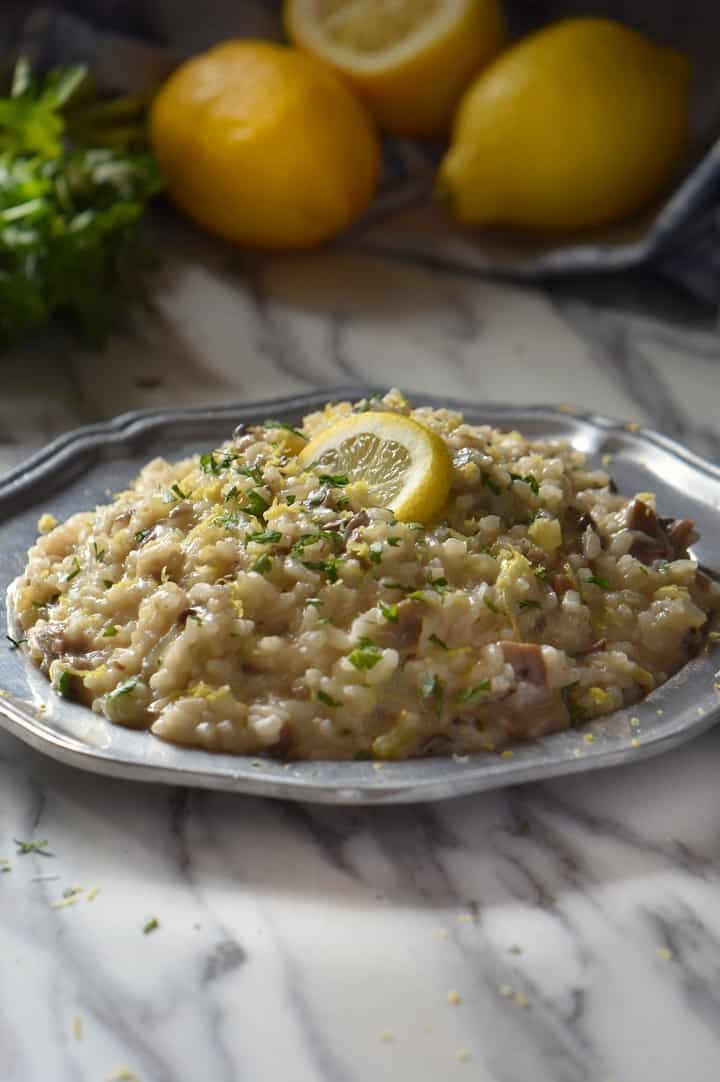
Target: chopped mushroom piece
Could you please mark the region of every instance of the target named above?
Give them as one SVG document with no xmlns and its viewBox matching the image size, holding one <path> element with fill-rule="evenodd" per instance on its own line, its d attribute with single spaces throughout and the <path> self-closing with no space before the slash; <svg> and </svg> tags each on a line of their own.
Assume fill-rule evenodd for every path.
<svg viewBox="0 0 720 1082">
<path fill-rule="evenodd" d="M 692 521 L 685 519 L 662 519 L 661 523 L 673 552 L 674 558 L 679 558 L 685 555 L 689 546 L 698 540 L 699 536 Z"/>
<path fill-rule="evenodd" d="M 500 643 L 505 661 L 514 667 L 518 679 L 542 686 L 546 685 L 547 675 L 541 647 L 534 643 L 504 641 Z"/>
<path fill-rule="evenodd" d="M 422 626 L 421 606 L 409 599 L 405 599 L 398 604 L 398 616 L 397 623 L 393 626 L 394 638 L 397 644 L 402 647 L 408 647 L 416 644 L 419 638 Z"/>
</svg>

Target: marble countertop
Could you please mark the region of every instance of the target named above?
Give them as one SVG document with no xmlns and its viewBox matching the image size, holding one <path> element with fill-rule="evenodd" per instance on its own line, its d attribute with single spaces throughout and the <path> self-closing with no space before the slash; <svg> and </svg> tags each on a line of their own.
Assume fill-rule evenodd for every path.
<svg viewBox="0 0 720 1082">
<path fill-rule="evenodd" d="M 0 860 L 0 968 L 0 1082 L 130 1082 L 435 1082 L 438 1078 L 500 1082 L 716 1082 L 720 1075 L 720 805 L 717 784 L 720 730 L 665 757 L 619 769 L 428 806 L 358 810 L 320 808 L 104 780 L 61 767 L 0 733 Z M 0 470 L 63 430 L 136 407 L 255 399 L 312 387 L 366 380 L 479 400 L 576 403 L 624 419 L 645 421 L 714 459 L 720 459 L 720 342 L 714 317 L 651 278 L 578 280 L 527 288 L 339 252 L 244 259 L 187 232 L 166 229 L 167 267 L 152 310 L 117 332 L 102 355 L 86 352 L 57 331 L 4 359 L 0 405 Z M 16 853 L 15 839 L 46 841 L 52 855 Z"/>
</svg>

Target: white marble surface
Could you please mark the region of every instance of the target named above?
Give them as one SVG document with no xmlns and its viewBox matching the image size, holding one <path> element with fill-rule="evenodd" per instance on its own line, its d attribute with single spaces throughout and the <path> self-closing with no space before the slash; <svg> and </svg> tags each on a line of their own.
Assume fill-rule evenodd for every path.
<svg viewBox="0 0 720 1082">
<path fill-rule="evenodd" d="M 322 809 L 102 780 L 61 767 L 0 734 L 0 853 L 12 870 L 0 876 L 0 1082 L 99 1082 L 111 1076 L 148 1082 L 424 1082 L 455 1078 L 483 1082 L 714 1082 L 720 1075 L 720 826 L 720 730 L 668 756 L 632 767 L 431 806 L 361 810 Z M 628 419 L 647 421 L 717 460 L 720 456 L 720 342 L 712 318 L 658 283 L 638 279 L 558 283 L 540 291 L 338 253 L 242 259 L 192 235 L 168 230 L 164 241 L 171 256 L 155 312 L 115 335 L 103 356 L 86 353 L 57 332 L 3 360 L 0 406 L 0 468 L 7 468 L 57 432 L 134 407 L 252 398 L 362 379 L 483 400 L 570 401 Z M 16 855 L 14 839 L 47 839 L 53 856 Z M 52 907 L 74 885 L 101 891 L 64 908 Z M 155 916 L 160 927 L 144 936 L 143 925 Z"/>
</svg>

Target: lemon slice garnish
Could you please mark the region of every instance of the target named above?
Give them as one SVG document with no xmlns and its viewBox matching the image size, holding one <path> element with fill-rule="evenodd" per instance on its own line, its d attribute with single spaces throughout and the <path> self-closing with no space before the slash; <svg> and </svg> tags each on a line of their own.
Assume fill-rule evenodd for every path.
<svg viewBox="0 0 720 1082">
<path fill-rule="evenodd" d="M 326 62 L 349 80 L 374 112 L 382 127 L 399 135 L 438 135 L 448 130 L 455 105 L 473 76 L 498 52 L 504 41 L 504 25 L 500 0 L 391 0 L 285 0 L 285 22 L 289 37 L 296 45 Z"/>
<path fill-rule="evenodd" d="M 318 472 L 347 476 L 351 483 L 364 482 L 370 505 L 390 508 L 400 521 L 430 522 L 446 502 L 452 481 L 452 460 L 445 441 L 436 433 L 408 417 L 388 412 L 371 411 L 346 417 L 327 428 L 308 443 L 299 456 L 300 467 Z"/>
</svg>

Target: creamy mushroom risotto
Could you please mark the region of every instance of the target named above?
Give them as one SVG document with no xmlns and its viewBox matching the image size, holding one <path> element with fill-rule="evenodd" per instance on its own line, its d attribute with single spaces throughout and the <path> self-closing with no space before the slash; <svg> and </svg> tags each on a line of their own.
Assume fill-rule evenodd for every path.
<svg viewBox="0 0 720 1082">
<path fill-rule="evenodd" d="M 653 494 L 619 495 L 606 473 L 587 467 L 582 454 L 563 443 L 529 441 L 518 432 L 467 424 L 458 412 L 413 407 L 395 390 L 380 399 L 329 405 L 294 428 L 269 419 L 198 457 L 172 464 L 157 458 L 114 501 L 55 525 L 46 515 L 24 573 L 13 585 L 13 601 L 31 659 L 47 673 L 58 692 L 125 726 L 147 729 L 164 740 L 237 754 L 264 751 L 287 758 L 387 759 L 488 750 L 577 725 L 639 700 L 698 652 L 711 611 L 719 608 L 718 589 L 687 554 L 695 535 L 691 521 L 657 517 Z"/>
</svg>

